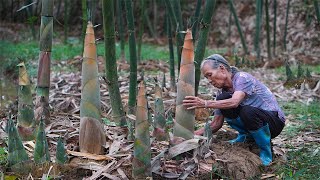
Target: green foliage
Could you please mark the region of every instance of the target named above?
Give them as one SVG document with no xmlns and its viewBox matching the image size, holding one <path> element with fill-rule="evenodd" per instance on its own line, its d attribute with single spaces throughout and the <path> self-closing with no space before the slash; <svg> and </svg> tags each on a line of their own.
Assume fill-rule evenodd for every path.
<svg viewBox="0 0 320 180">
<path fill-rule="evenodd" d="M 4 149 L 6 148 L 1 147 L 0 150 L 0 166 L 4 166 L 7 164 L 8 158 L 7 160 L 7 155 L 8 155 L 6 150 Z"/>
<path fill-rule="evenodd" d="M 56 156 L 56 163 L 60 164 L 64 164 L 66 163 L 68 159 L 64 145 L 64 144 L 61 139 L 61 137 L 59 137 L 59 139 L 57 143 Z"/>
<path fill-rule="evenodd" d="M 290 66 L 287 62 L 286 64 L 285 68 L 286 66 L 286 71 L 287 81 L 294 79 L 294 76 L 290 68 Z"/>
<path fill-rule="evenodd" d="M 11 119 L 9 119 L 7 123 L 8 123 L 6 128 L 8 135 L 9 140 L 8 141 L 8 162 L 9 166 L 12 166 L 16 164 L 21 163 L 25 161 L 29 160 L 29 158 L 25 150 L 23 145 L 16 128 L 15 125 Z"/>
<path fill-rule="evenodd" d="M 45 125 L 43 119 L 41 119 L 38 130 L 38 134 L 37 135 L 35 147 L 34 154 L 34 159 L 35 163 L 39 164 L 44 163 L 50 161 L 50 156 L 48 147 L 48 143 L 46 138 L 45 129 Z"/>
</svg>

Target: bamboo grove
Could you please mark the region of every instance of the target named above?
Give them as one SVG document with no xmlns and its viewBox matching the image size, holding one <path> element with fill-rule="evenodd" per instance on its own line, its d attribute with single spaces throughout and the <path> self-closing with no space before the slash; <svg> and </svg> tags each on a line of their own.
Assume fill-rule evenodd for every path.
<svg viewBox="0 0 320 180">
<path fill-rule="evenodd" d="M 105 147 L 107 140 L 102 117 L 99 75 L 103 73 L 108 88 L 112 110 L 112 120 L 117 125 L 127 130 L 127 139 L 133 143 L 134 148 L 132 164 L 132 176 L 136 179 L 152 177 L 151 160 L 151 136 L 157 141 L 170 141 L 170 147 L 180 142 L 194 138 L 195 122 L 195 110 L 187 110 L 181 103 L 186 96 L 198 95 L 200 78 L 200 64 L 204 57 L 210 29 L 213 23 L 212 18 L 218 5 L 216 0 L 197 1 L 194 16 L 190 17 L 192 24 L 185 25 L 182 14 L 179 0 L 164 0 L 166 25 L 165 30 L 168 42 L 170 71 L 170 90 L 176 92 L 175 107 L 174 111 L 175 115 L 172 129 L 168 128 L 167 123 L 172 117 L 166 113 L 162 97 L 166 84 L 165 82 L 161 87 L 159 81 L 153 85 L 154 106 L 150 108 L 148 102 L 148 97 L 145 78 L 138 85 L 137 72 L 137 62 L 141 60 L 141 53 L 144 23 L 152 30 L 153 36 L 157 37 L 157 30 L 152 26 L 144 9 L 148 4 L 146 0 L 140 0 L 140 19 L 135 17 L 133 12 L 135 8 L 132 0 L 102 0 L 102 7 L 104 47 L 104 72 L 98 72 L 97 46 L 94 26 L 90 12 L 94 11 L 94 5 L 82 0 L 83 50 L 81 73 L 81 89 L 79 143 L 79 152 L 94 154 L 105 154 Z M 51 161 L 45 127 L 54 121 L 50 116 L 49 98 L 53 28 L 54 21 L 53 12 L 54 7 L 53 0 L 42 0 L 40 35 L 39 44 L 40 48 L 36 89 L 36 102 L 34 107 L 32 93 L 32 86 L 24 61 L 20 62 L 17 66 L 19 70 L 19 89 L 17 126 L 10 116 L 7 124 L 6 131 L 8 135 L 8 166 L 17 168 L 30 159 L 23 146 L 23 141 L 35 140 L 35 147 L 33 159 L 36 164 L 43 164 Z M 272 44 L 268 1 L 256 0 L 256 13 L 254 39 L 254 51 L 259 62 L 261 52 L 260 47 L 263 6 L 265 10 L 267 36 L 267 47 L 268 59 L 277 54 L 276 45 L 276 36 L 274 31 Z M 127 60 L 130 65 L 129 90 L 128 102 L 125 107 L 119 90 L 116 51 L 116 39 L 119 35 L 120 45 L 120 60 Z M 236 1 L 228 0 L 230 15 L 234 19 L 236 27 L 240 37 L 244 55 L 248 55 L 249 51 L 235 6 Z M 63 138 L 59 137 L 57 145 L 55 162 L 59 164 L 67 163 L 68 159 Z M 290 0 L 287 3 L 285 30 L 283 38 L 283 50 L 286 51 L 288 18 L 290 10 Z M 71 0 L 65 0 L 65 24 L 70 20 L 69 13 L 72 6 Z M 143 23 L 139 26 L 138 49 L 136 47 L 136 34 L 135 19 Z M 66 43 L 70 28 L 64 26 L 64 42 Z M 205 135 L 209 140 L 212 135 L 207 122 Z M 314 1 L 316 16 L 320 20 L 318 2 Z M 126 58 L 125 49 L 126 35 L 128 39 L 129 53 Z M 277 1 L 274 0 L 272 5 L 276 17 Z M 134 120 L 125 115 L 136 115 Z M 149 109 L 154 109 L 154 115 L 150 114 Z M 288 67 L 287 74 L 293 74 Z M 288 75 L 288 80 L 292 80 L 292 75 Z M 274 17 L 274 29 L 277 23 Z M 172 130 L 173 140 L 169 135 Z M 204 11 L 200 17 L 201 7 Z M 178 65 L 177 69 L 178 75 L 174 65 Z M 174 53 L 174 44 L 177 48 Z M 270 48 L 273 44 L 272 54 Z"/>
</svg>

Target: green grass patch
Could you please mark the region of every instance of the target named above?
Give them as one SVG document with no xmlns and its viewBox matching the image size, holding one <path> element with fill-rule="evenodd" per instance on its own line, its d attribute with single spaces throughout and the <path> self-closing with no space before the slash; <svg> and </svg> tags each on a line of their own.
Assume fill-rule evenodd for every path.
<svg viewBox="0 0 320 180">
<path fill-rule="evenodd" d="M 4 147 L 1 147 L 0 150 L 0 166 L 5 166 L 7 163 L 7 152 L 6 152 Z"/>
<path fill-rule="evenodd" d="M 291 147 L 290 151 L 287 154 L 288 162 L 278 167 L 277 173 L 281 178 L 282 179 L 318 179 L 320 176 L 320 170 L 319 172 L 320 166 L 320 149 L 319 145 L 316 144 L 318 143 L 313 143 L 313 144 L 305 146 L 298 150 Z"/>
<path fill-rule="evenodd" d="M 294 119 L 289 119 L 294 123 L 291 123 L 285 126 L 284 131 L 284 132 L 287 136 L 291 137 L 296 135 L 302 131 L 311 131 L 314 129 L 320 128 L 320 110 L 319 112 L 320 103 L 319 101 L 315 101 L 307 105 L 303 104 L 299 102 L 295 102 L 287 103 L 282 105 L 282 108 L 286 115 L 286 116 L 291 115 L 293 115 Z"/>
</svg>

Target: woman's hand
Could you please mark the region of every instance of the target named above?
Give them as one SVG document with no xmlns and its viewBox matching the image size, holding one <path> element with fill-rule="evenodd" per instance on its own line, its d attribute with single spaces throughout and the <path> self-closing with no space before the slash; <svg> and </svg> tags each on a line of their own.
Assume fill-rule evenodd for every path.
<svg viewBox="0 0 320 180">
<path fill-rule="evenodd" d="M 186 96 L 184 100 L 183 101 L 183 105 L 189 110 L 197 108 L 204 108 L 206 104 L 206 101 L 198 97 L 192 96 Z"/>
</svg>

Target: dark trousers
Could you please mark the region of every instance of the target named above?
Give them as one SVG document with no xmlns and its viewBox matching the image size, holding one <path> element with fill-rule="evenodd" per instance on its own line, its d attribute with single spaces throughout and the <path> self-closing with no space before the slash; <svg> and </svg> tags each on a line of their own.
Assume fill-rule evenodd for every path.
<svg viewBox="0 0 320 180">
<path fill-rule="evenodd" d="M 220 109 L 220 110 L 224 117 L 233 119 L 239 117 L 242 121 L 247 131 L 254 131 L 259 129 L 267 124 L 269 125 L 270 132 L 271 134 L 271 138 L 278 136 L 281 132 L 284 126 L 284 124 L 278 116 L 278 112 L 276 111 L 268 111 L 258 108 L 251 106 L 240 106 L 240 104 L 237 108 L 227 109 Z M 215 99 L 219 100 L 228 99 L 232 97 L 232 93 L 230 93 L 225 92 L 221 94 Z"/>
</svg>

